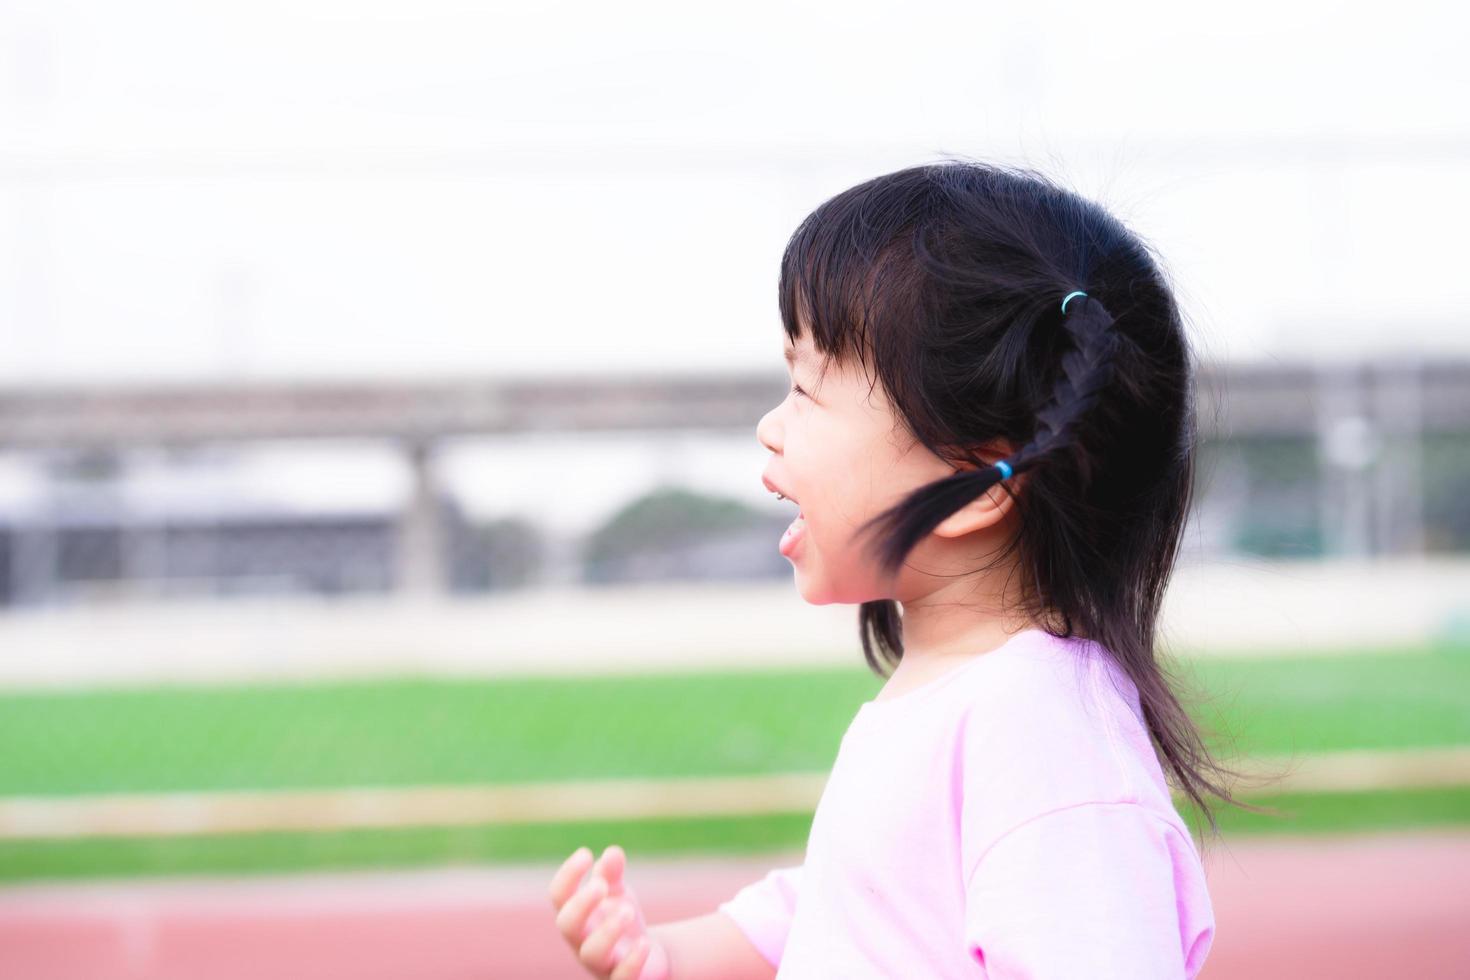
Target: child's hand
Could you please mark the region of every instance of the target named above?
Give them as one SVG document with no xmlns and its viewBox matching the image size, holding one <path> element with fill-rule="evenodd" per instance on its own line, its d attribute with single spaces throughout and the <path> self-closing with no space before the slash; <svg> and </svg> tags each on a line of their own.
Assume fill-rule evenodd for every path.
<svg viewBox="0 0 1470 980">
<path fill-rule="evenodd" d="M 662 945 L 649 934 L 635 894 L 622 882 L 626 856 L 620 847 L 611 844 L 597 862 L 587 883 L 578 887 L 592 860 L 592 852 L 584 846 L 570 855 L 555 874 L 550 885 L 551 901 L 557 910 L 556 925 L 585 968 L 601 980 L 669 980 L 669 958 Z"/>
</svg>

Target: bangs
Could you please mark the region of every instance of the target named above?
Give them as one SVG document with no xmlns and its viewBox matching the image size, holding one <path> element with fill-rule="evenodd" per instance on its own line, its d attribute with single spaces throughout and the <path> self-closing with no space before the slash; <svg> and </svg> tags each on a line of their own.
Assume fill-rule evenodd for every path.
<svg viewBox="0 0 1470 980">
<path fill-rule="evenodd" d="M 824 202 L 803 220 L 791 237 L 782 256 L 778 296 L 783 329 L 793 343 L 809 331 L 813 346 L 827 364 L 856 362 L 867 369 L 884 346 L 884 334 L 897 324 L 914 323 L 917 312 L 916 266 L 913 242 L 919 231 L 916 219 L 924 192 L 923 173 L 917 170 L 860 184 Z"/>
</svg>

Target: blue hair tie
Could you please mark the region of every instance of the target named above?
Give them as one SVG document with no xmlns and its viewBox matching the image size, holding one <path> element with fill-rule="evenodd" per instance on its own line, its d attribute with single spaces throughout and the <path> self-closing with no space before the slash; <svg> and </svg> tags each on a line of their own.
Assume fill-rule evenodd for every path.
<svg viewBox="0 0 1470 980">
<path fill-rule="evenodd" d="M 1064 314 L 1066 313 L 1066 307 L 1068 302 L 1072 297 L 1079 296 L 1086 296 L 1087 294 L 1082 291 L 1074 291 L 1065 297 L 1061 304 L 1061 309 Z"/>
<path fill-rule="evenodd" d="M 1002 460 L 992 464 L 1001 471 L 1003 480 L 1009 478 L 1013 472 L 1012 467 L 1006 461 Z"/>
</svg>

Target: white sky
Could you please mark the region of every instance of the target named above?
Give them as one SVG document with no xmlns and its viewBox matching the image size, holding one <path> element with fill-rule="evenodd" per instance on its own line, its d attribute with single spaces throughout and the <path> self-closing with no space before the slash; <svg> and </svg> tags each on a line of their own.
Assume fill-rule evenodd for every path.
<svg viewBox="0 0 1470 980">
<path fill-rule="evenodd" d="M 1175 3 L 688 4 L 259 2 L 232 4 L 12 0 L 0 7 L 0 380 L 354 376 L 779 364 L 775 285 L 778 254 L 801 217 L 822 200 L 861 179 L 950 152 L 1030 163 L 1057 173 L 1113 208 L 1164 253 L 1205 354 L 1236 359 L 1391 345 L 1470 350 L 1462 226 L 1470 210 L 1470 81 L 1462 6 L 1411 3 L 1355 15 L 1338 3 L 1246 3 L 1196 13 Z"/>
<path fill-rule="evenodd" d="M 299 0 L 226 4 L 0 0 L 0 381 L 386 377 L 728 367 L 781 370 L 775 289 L 779 254 L 799 220 L 822 200 L 863 179 L 950 153 L 1025 163 L 1050 171 L 1107 205 L 1162 252 L 1203 355 L 1215 359 L 1338 357 L 1385 350 L 1470 354 L 1464 231 L 1470 212 L 1470 73 L 1463 6 L 1443 2 L 1354 9 L 1338 3 L 1250 2 L 1204 8 L 1161 2 L 886 3 L 480 3 Z M 752 435 L 738 465 L 763 456 Z"/>
</svg>

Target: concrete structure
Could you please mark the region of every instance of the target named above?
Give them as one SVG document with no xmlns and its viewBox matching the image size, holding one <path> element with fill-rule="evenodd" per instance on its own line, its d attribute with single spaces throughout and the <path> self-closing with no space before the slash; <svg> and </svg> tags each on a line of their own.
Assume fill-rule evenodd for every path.
<svg viewBox="0 0 1470 980">
<path fill-rule="evenodd" d="M 53 458 L 92 453 L 105 460 L 130 449 L 238 444 L 278 439 L 384 440 L 402 447 L 412 486 L 395 523 L 392 583 L 408 595 L 433 596 L 446 592 L 446 533 L 440 513 L 441 484 L 436 469 L 436 445 L 449 437 L 540 432 L 654 431 L 665 430 L 744 431 L 783 395 L 782 380 L 764 375 L 722 374 L 444 381 L 436 384 L 279 384 L 9 389 L 0 393 L 0 451 Z M 1295 439 L 1286 457 L 1297 467 L 1305 455 L 1317 500 L 1307 502 L 1327 553 L 1354 556 L 1419 553 L 1425 551 L 1421 447 L 1425 435 L 1470 432 L 1470 364 L 1399 360 L 1380 363 L 1202 367 L 1199 379 L 1199 428 L 1205 445 Z M 57 581 L 63 508 L 16 525 L 0 544 L 6 568 L 0 576 L 0 594 L 12 594 L 22 604 L 43 600 Z M 1220 475 L 1250 484 L 1254 476 L 1237 462 Z"/>
</svg>

